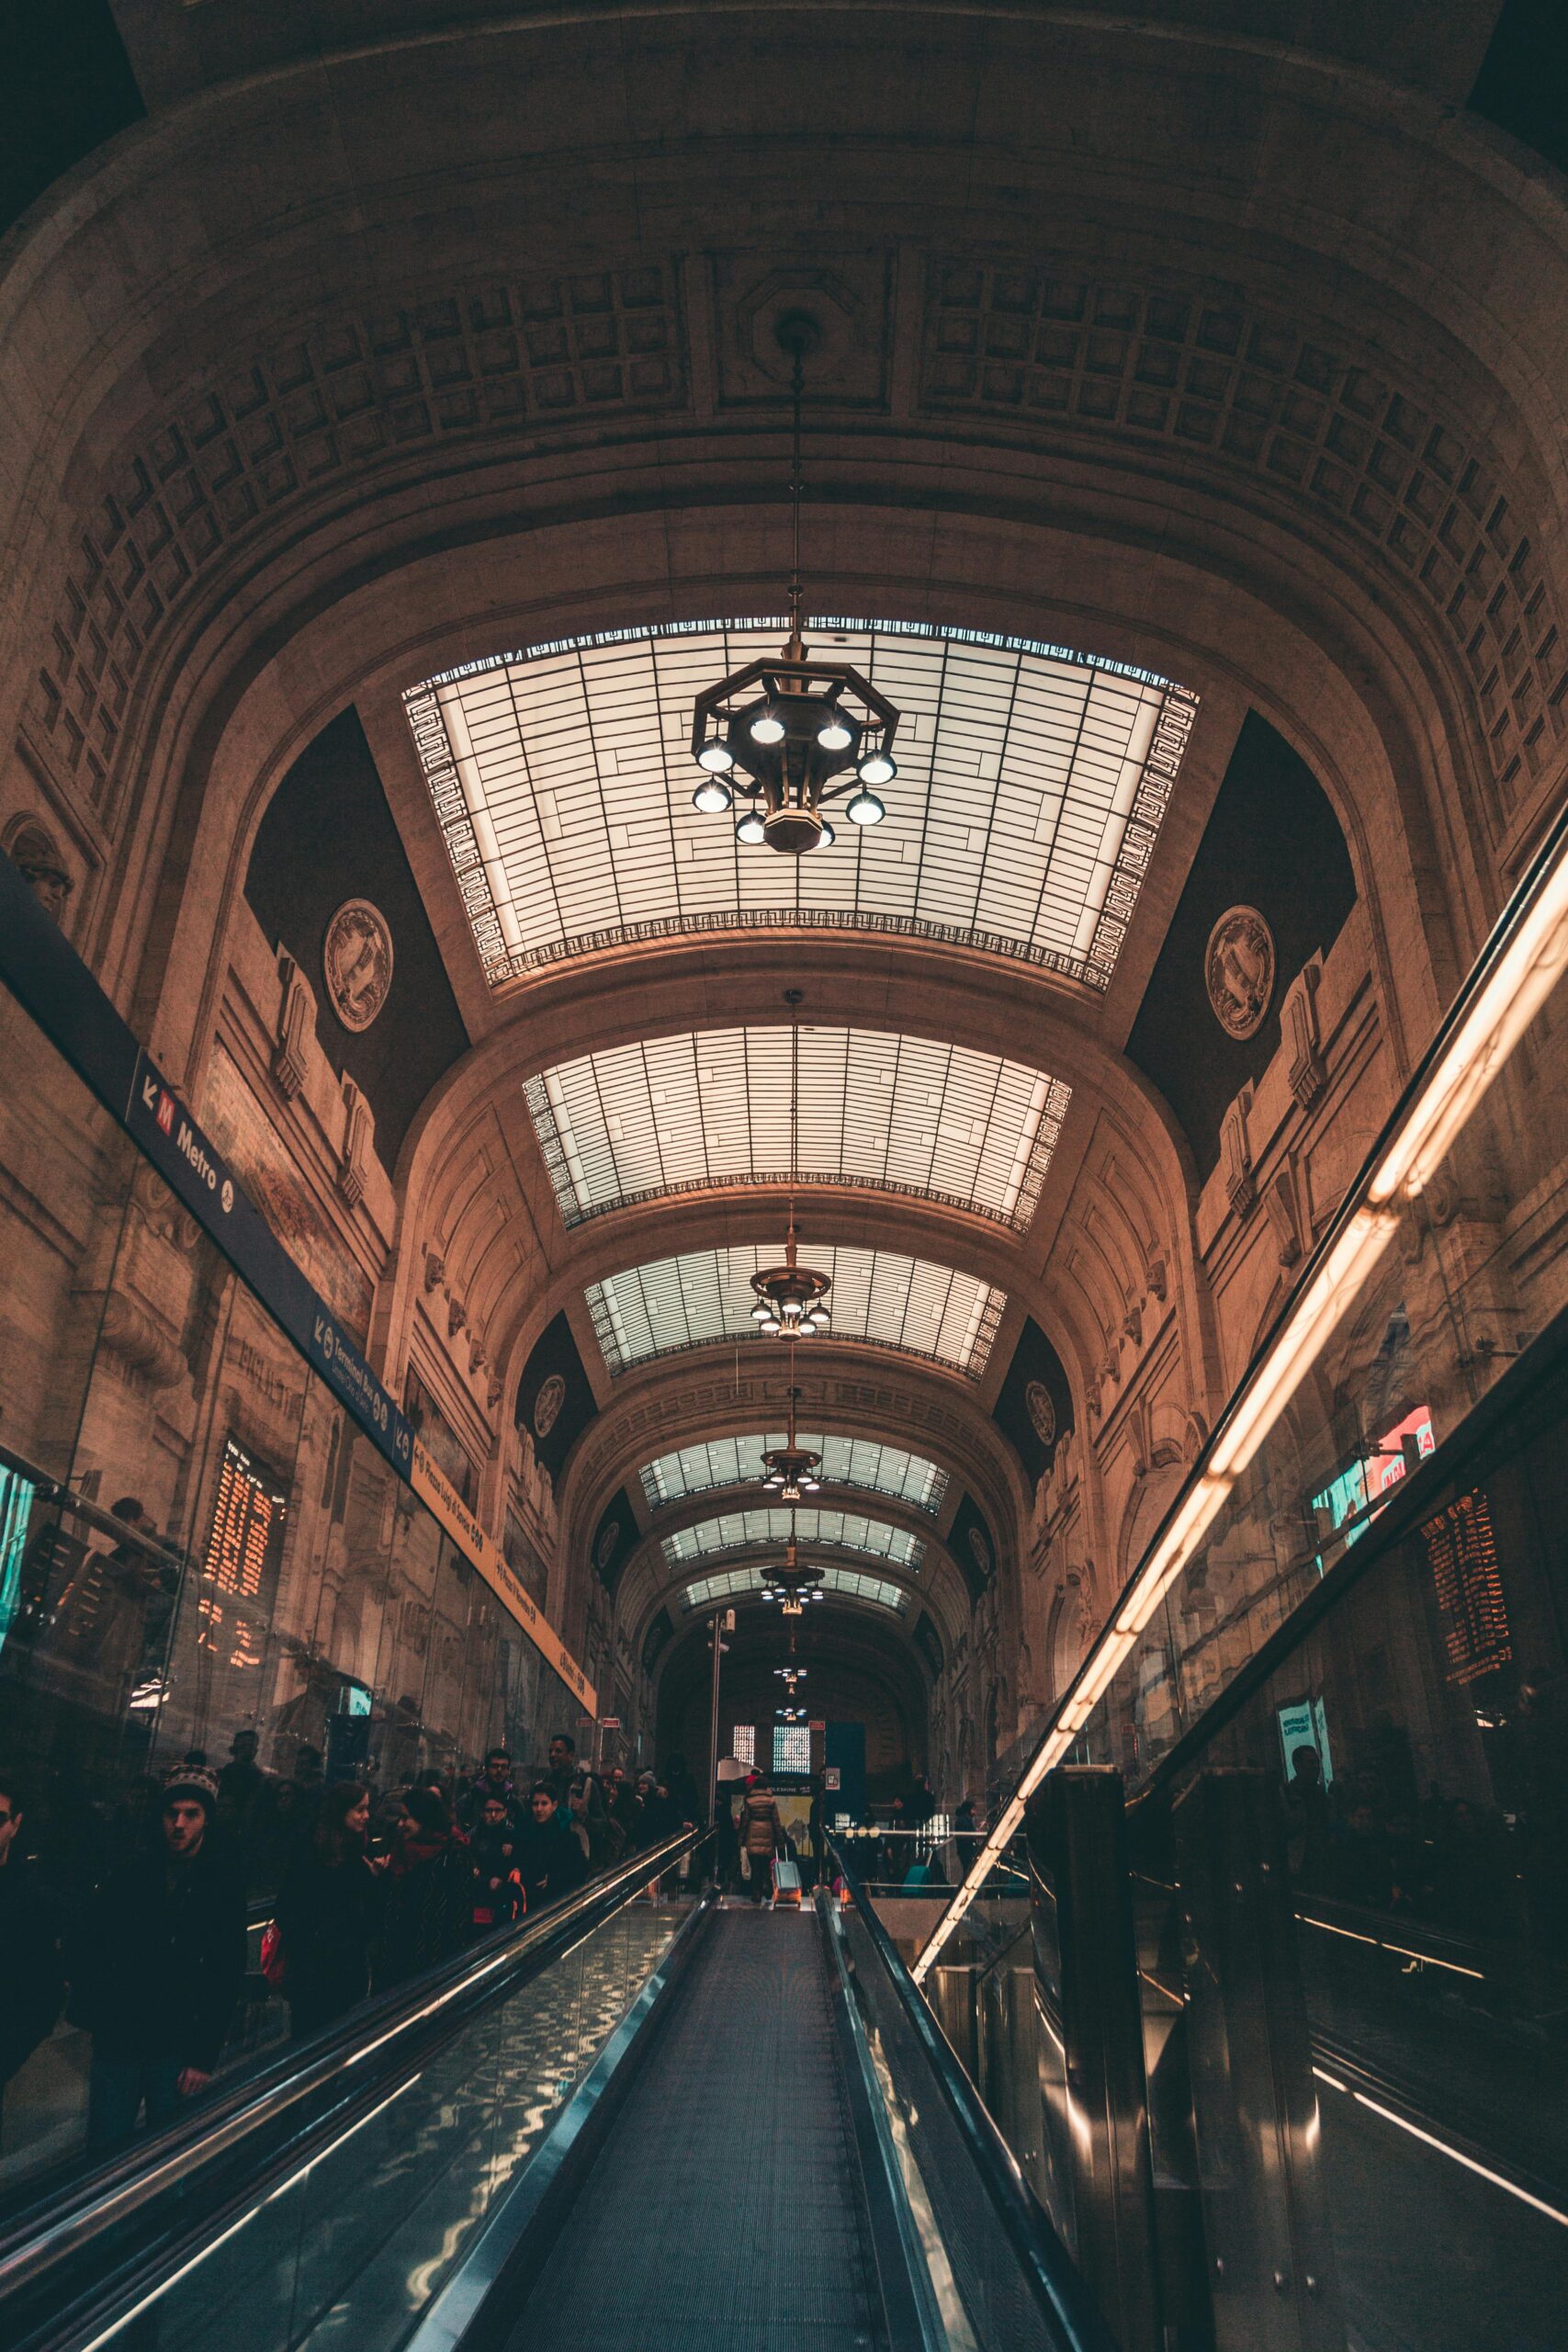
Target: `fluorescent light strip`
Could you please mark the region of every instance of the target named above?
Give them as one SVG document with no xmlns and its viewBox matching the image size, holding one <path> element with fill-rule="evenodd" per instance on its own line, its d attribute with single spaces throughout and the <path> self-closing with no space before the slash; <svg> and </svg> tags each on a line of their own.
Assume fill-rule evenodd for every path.
<svg viewBox="0 0 1568 2352">
<path fill-rule="evenodd" d="M 910 1972 L 919 1984 L 1022 1822 L 1027 1803 L 1046 1774 L 1071 1750 L 1109 1684 L 1321 1352 L 1322 1346 L 1359 1295 L 1398 1227 L 1403 1202 L 1422 1191 L 1568 967 L 1568 819 L 1563 819 L 1540 871 L 1521 886 L 1522 910 L 1506 911 L 1493 935 L 1503 940 L 1495 961 L 1365 1181 L 1365 1196 L 1331 1244 L 1227 1410 L 1194 1478 L 1084 1661 L 1018 1786 Z"/>
<path fill-rule="evenodd" d="M 1348 1939 L 1354 1940 L 1414 1960 L 1425 1966 L 1434 1967 L 1480 1982 L 1487 1981 L 1483 1972 L 1370 1935 L 1352 1930 L 1299 1912 L 1295 1916 L 1300 1923 Z"/>
<path fill-rule="evenodd" d="M 1562 2226 L 1568 2227 L 1568 2214 L 1521 2188 L 1516 2183 L 1468 2155 L 1441 2138 L 1425 2131 L 1363 2093 L 1355 2090 L 1349 2095 L 1361 2106 L 1419 2142 Z"/>
</svg>

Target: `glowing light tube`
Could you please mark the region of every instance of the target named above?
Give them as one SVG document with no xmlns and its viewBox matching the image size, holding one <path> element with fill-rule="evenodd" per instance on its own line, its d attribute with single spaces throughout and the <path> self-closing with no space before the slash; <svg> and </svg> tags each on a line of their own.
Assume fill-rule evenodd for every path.
<svg viewBox="0 0 1568 2352">
<path fill-rule="evenodd" d="M 1019 1783 L 913 1966 L 913 1978 L 921 1984 L 1018 1830 L 1030 1798 L 1048 1772 L 1068 1754 L 1120 1668 L 1340 1322 L 1363 1288 L 1397 1227 L 1402 1204 L 1422 1193 L 1568 967 L 1568 814 L 1566 810 L 1495 929 L 1454 1024 L 1434 1049 L 1361 1182 L 1361 1201 L 1327 1245 L 1223 1419 L 1190 1486 L 1086 1657 Z"/>
</svg>

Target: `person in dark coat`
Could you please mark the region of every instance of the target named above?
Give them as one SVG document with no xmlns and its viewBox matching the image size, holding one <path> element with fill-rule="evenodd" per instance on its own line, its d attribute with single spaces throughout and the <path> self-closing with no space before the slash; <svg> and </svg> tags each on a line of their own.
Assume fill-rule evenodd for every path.
<svg viewBox="0 0 1568 2352">
<path fill-rule="evenodd" d="M 459 1811 L 459 1821 L 470 1838 L 479 1827 L 487 1801 L 497 1797 L 503 1804 L 511 1827 L 519 1826 L 525 1815 L 525 1806 L 513 1779 L 511 1755 L 502 1744 L 487 1750 L 482 1773 L 476 1778 Z"/>
<path fill-rule="evenodd" d="M 697 1786 L 683 1753 L 677 1751 L 670 1756 L 663 1778 L 678 1826 L 694 1828 L 704 1817 Z"/>
<path fill-rule="evenodd" d="M 760 1774 L 750 1783 L 739 1813 L 738 1830 L 741 1851 L 747 1857 L 747 1891 L 753 1904 L 771 1899 L 773 1893 L 772 1871 L 775 1854 L 783 1850 L 783 1826 L 777 1804 L 765 1780 Z"/>
<path fill-rule="evenodd" d="M 387 1893 L 375 1978 L 377 1990 L 403 1981 L 451 1957 L 468 1940 L 472 1930 L 472 1865 L 467 1844 L 454 1834 L 445 1799 L 434 1789 L 414 1786 L 405 1797 L 397 1846 L 387 1865 Z"/>
<path fill-rule="evenodd" d="M 203 1766 L 181 1765 L 165 1777 L 158 1844 L 112 1870 L 88 1905 L 69 1949 L 70 2018 L 93 2035 L 86 2143 L 93 2151 L 109 2147 L 133 2134 L 143 2109 L 150 2131 L 175 2120 L 183 2103 L 205 2091 L 216 2067 L 240 1992 L 245 1966 L 245 1911 L 243 1883 L 210 1836 L 218 1798 L 217 1776 Z"/>
<path fill-rule="evenodd" d="M 0 1772 L 0 2103 L 12 2078 L 51 2030 L 60 2009 L 63 1988 L 56 1905 L 41 1866 L 24 1852 L 20 1840 L 24 1813 L 19 1781 Z M 0 2104 L 0 2132 L 3 2135 L 3 2108 Z"/>
<path fill-rule="evenodd" d="M 480 1932 L 514 1924 L 526 1908 L 519 1859 L 519 1832 L 505 1797 L 492 1789 L 484 1795 L 480 1818 L 470 1838 L 469 1851 L 473 1872 L 473 1926 Z"/>
<path fill-rule="evenodd" d="M 366 1997 L 370 1986 L 371 1957 L 380 1922 L 385 1886 L 368 1858 L 369 1793 L 362 1784 L 345 1781 L 324 1790 L 312 1838 L 296 1856 L 279 1894 L 276 1908 L 283 1967 L 282 1989 L 289 2004 L 291 2039 L 299 2041 L 323 2030 Z"/>
<path fill-rule="evenodd" d="M 547 1781 L 536 1781 L 530 1794 L 530 1818 L 518 1836 L 518 1864 L 530 1912 L 580 1887 L 587 1875 L 587 1864 L 579 1838 L 560 1814 L 554 1790 Z"/>
<path fill-rule="evenodd" d="M 558 1732 L 549 1742 L 547 1776 L 557 1801 L 575 1826 L 591 1869 L 597 1871 L 606 1866 L 612 1857 L 610 1829 L 604 1786 L 597 1776 L 578 1761 L 575 1741 L 565 1732 Z"/>
</svg>

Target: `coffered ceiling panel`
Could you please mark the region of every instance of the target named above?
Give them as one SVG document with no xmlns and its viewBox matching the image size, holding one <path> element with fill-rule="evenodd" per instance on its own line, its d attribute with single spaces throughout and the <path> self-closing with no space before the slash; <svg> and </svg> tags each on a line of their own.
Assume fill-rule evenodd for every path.
<svg viewBox="0 0 1568 2352">
<path fill-rule="evenodd" d="M 779 922 L 901 933 L 968 944 L 1047 966 L 1099 989 L 1108 985 L 1197 707 L 1191 693 L 1156 674 L 1030 639 L 827 616 L 807 623 L 815 650 L 857 665 L 902 711 L 886 820 L 866 832 L 844 824 L 836 842 L 798 859 L 738 844 L 728 816 L 702 816 L 692 808 L 691 711 L 697 692 L 780 642 L 783 618 L 673 625 L 553 641 L 440 674 L 408 691 L 404 706 L 488 978 L 496 985 L 558 957 L 632 938 Z"/>
<path fill-rule="evenodd" d="M 976 1378 L 983 1371 L 1005 1306 L 1006 1295 L 976 1277 L 894 1252 L 817 1245 L 807 1239 L 801 1244 L 801 1260 L 831 1277 L 832 1335 L 802 1343 L 814 1350 L 849 1340 L 921 1353 Z M 782 1259 L 782 1248 L 733 1248 L 686 1254 L 628 1268 L 588 1287 L 586 1297 L 611 1374 L 654 1356 L 725 1339 L 750 1347 L 779 1348 L 778 1340 L 760 1335 L 750 1316 L 756 1298 L 750 1287 L 750 1274 Z"/>
<path fill-rule="evenodd" d="M 525 1096 L 566 1224 L 661 1193 L 745 1181 L 827 1181 L 950 1201 L 1022 1230 L 1030 1222 L 1071 1094 L 1067 1085 L 1025 1064 L 935 1041 L 873 1031 L 801 1026 L 797 1041 L 781 1025 L 714 1031 L 636 1044 L 556 1065 L 529 1081 Z"/>
<path fill-rule="evenodd" d="M 936 1516 L 947 1489 L 947 1474 L 932 1462 L 873 1440 L 800 1434 L 797 1443 L 822 1455 L 821 1477 L 824 1483 L 862 1488 L 895 1498 Z M 785 1444 L 785 1431 L 716 1440 L 670 1453 L 643 1466 L 639 1476 L 649 1508 L 657 1510 L 704 1492 L 761 1483 L 764 1476 L 763 1451 Z"/>
</svg>

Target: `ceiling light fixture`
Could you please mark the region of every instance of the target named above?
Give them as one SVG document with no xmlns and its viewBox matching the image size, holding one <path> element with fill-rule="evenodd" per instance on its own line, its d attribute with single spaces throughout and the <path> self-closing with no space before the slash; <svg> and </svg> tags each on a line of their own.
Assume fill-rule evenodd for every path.
<svg viewBox="0 0 1568 2352">
<path fill-rule="evenodd" d="M 750 1314 L 763 1333 L 793 1341 L 826 1331 L 831 1318 L 827 1300 L 831 1288 L 830 1276 L 798 1263 L 794 1208 L 794 1190 L 797 1179 L 799 1060 L 798 1054 L 798 1007 L 804 998 L 801 989 L 786 989 L 784 1000 L 791 1007 L 790 1200 L 784 1264 L 761 1269 L 750 1278 L 757 1300 Z M 791 1389 L 791 1440 L 793 1443 L 795 1389 Z"/>
<path fill-rule="evenodd" d="M 890 783 L 898 772 L 890 752 L 901 713 L 851 665 L 812 657 L 801 638 L 800 527 L 802 492 L 801 427 L 805 358 L 821 340 L 816 319 L 798 311 L 779 322 L 776 339 L 792 360 L 793 445 L 791 484 L 793 547 L 788 638 L 780 658 L 757 660 L 699 695 L 694 705 L 691 745 L 694 757 L 707 775 L 692 797 L 703 813 L 720 813 L 733 807 L 737 795 L 750 799 L 750 810 L 735 827 L 737 841 L 797 855 L 834 842 L 834 830 L 822 814 L 823 804 L 854 791 L 845 812 L 859 829 L 875 825 L 886 814 L 885 804 L 870 787 Z"/>
<path fill-rule="evenodd" d="M 818 1492 L 821 1482 L 816 1474 L 821 1466 L 821 1454 L 797 1444 L 795 1409 L 800 1392 L 793 1384 L 788 1390 L 789 1405 L 787 1439 L 784 1445 L 765 1450 L 762 1456 L 765 1474 L 764 1486 L 785 1503 L 797 1504 L 805 1494 Z"/>
<path fill-rule="evenodd" d="M 784 1565 L 771 1571 L 761 1595 L 763 1600 L 779 1605 L 785 1617 L 800 1617 L 807 1603 L 818 1602 L 823 1599 L 819 1569 L 798 1563 L 795 1537 L 793 1532 L 788 1542 Z"/>
</svg>

